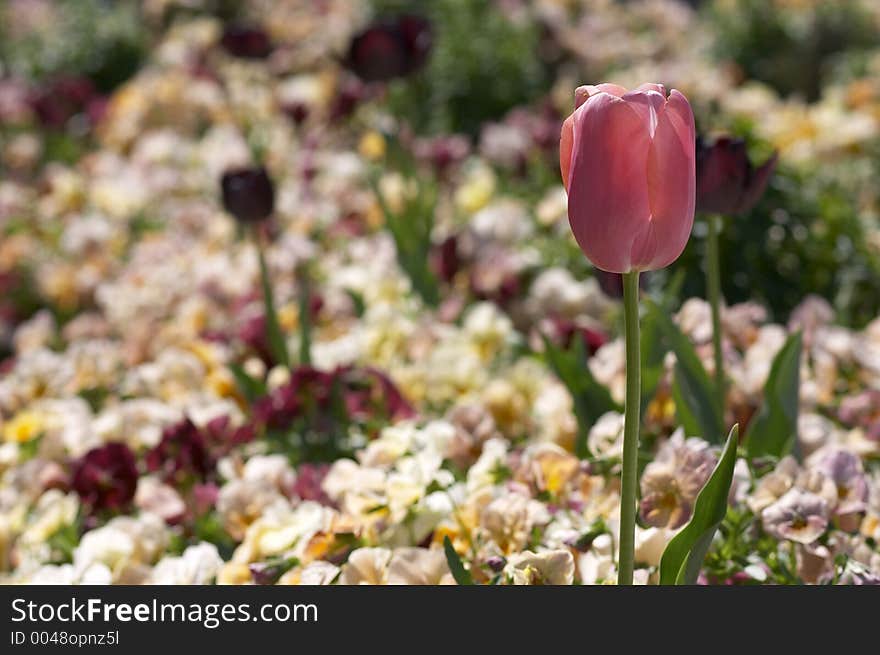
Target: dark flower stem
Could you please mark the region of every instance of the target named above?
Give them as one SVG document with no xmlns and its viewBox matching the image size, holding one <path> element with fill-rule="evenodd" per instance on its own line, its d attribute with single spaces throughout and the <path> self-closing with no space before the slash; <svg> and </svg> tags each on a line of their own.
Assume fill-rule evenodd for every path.
<svg viewBox="0 0 880 655">
<path fill-rule="evenodd" d="M 265 322 L 268 340 L 272 356 L 277 363 L 289 368 L 290 362 L 285 339 L 279 324 L 273 296 L 271 283 L 265 258 L 263 242 L 259 230 L 255 229 L 252 234 L 257 250 L 260 268 L 261 284 L 264 302 Z"/>
<path fill-rule="evenodd" d="M 708 228 L 706 254 L 706 274 L 707 296 L 711 309 L 713 348 L 714 353 L 715 399 L 719 415 L 723 417 L 725 409 L 725 378 L 722 345 L 722 336 L 720 312 L 721 290 L 719 236 L 721 221 L 721 217 L 711 213 L 706 219 Z"/>
<path fill-rule="evenodd" d="M 626 375 L 625 414 L 621 490 L 620 529 L 618 563 L 618 585 L 632 585 L 633 580 L 636 501 L 641 392 L 640 373 L 639 297 L 639 271 L 633 271 L 623 275 Z"/>
</svg>

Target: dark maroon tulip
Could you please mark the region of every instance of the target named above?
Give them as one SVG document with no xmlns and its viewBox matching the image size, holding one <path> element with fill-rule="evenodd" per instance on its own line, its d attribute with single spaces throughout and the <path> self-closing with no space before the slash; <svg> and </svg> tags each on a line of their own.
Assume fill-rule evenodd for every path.
<svg viewBox="0 0 880 655">
<path fill-rule="evenodd" d="M 119 509 L 125 507 L 134 498 L 138 479 L 138 474 L 134 454 L 124 443 L 113 442 L 89 451 L 74 464 L 71 485 L 85 504 L 94 509 Z"/>
<path fill-rule="evenodd" d="M 243 223 L 253 223 L 265 220 L 271 215 L 274 209 L 274 186 L 270 177 L 263 167 L 230 170 L 223 174 L 221 181 L 222 196 L 224 208 L 238 220 Z"/>
<path fill-rule="evenodd" d="M 250 59 L 264 59 L 272 53 L 272 45 L 268 36 L 264 30 L 253 26 L 231 25 L 226 27 L 221 39 L 221 44 L 228 53 L 236 57 Z"/>
<path fill-rule="evenodd" d="M 393 20 L 376 22 L 352 39 L 347 58 L 348 67 L 363 80 L 369 82 L 383 82 L 407 75 L 424 65 L 431 48 L 432 36 L 430 23 L 423 17 L 412 15 L 405 15 Z"/>
<path fill-rule="evenodd" d="M 152 472 L 158 472 L 167 482 L 174 483 L 190 476 L 195 476 L 200 479 L 205 479 L 214 468 L 215 462 L 209 451 L 205 437 L 189 418 L 165 429 L 160 443 L 148 452 L 146 456 L 147 467 Z"/>
<path fill-rule="evenodd" d="M 754 167 L 748 157 L 745 142 L 741 139 L 736 139 L 729 137 L 720 137 L 712 143 L 698 137 L 696 149 L 696 175 L 697 179 L 696 200 L 696 209 L 701 212 L 728 215 L 742 214 L 750 210 L 760 198 L 777 163 L 777 152 L 759 167 Z"/>
</svg>

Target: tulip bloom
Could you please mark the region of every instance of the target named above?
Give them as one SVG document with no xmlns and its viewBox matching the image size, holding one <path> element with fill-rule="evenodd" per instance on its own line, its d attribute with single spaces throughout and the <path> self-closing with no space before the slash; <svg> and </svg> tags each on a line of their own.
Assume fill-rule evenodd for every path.
<svg viewBox="0 0 880 655">
<path fill-rule="evenodd" d="M 712 143 L 698 138 L 696 148 L 697 180 L 697 208 L 702 212 L 729 215 L 747 213 L 760 199 L 777 164 L 776 152 L 760 166 L 755 167 L 749 159 L 744 140 L 721 136 Z"/>
<path fill-rule="evenodd" d="M 560 164 L 564 183 L 568 192 L 568 212 L 571 228 L 581 249 L 596 267 L 609 272 L 624 273 L 659 269 L 672 263 L 682 253 L 692 228 L 695 206 L 695 130 L 692 110 L 684 95 L 673 89 L 667 99 L 665 88 L 659 84 L 644 84 L 632 92 L 614 84 L 580 86 L 576 91 L 576 110 L 563 124 L 560 147 Z"/>
<path fill-rule="evenodd" d="M 231 170 L 224 173 L 221 179 L 221 189 L 224 208 L 238 220 L 242 223 L 257 223 L 264 220 L 270 216 L 274 209 L 274 184 L 265 169 L 261 168 L 247 168 Z"/>
</svg>

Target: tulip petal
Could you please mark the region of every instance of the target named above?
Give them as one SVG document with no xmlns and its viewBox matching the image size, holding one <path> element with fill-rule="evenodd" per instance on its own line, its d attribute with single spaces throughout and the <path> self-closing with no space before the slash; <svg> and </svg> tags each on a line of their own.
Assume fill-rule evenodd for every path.
<svg viewBox="0 0 880 655">
<path fill-rule="evenodd" d="M 756 170 L 750 171 L 751 175 L 746 184 L 746 189 L 738 209 L 739 212 L 749 211 L 757 202 L 763 194 L 765 190 L 770 177 L 775 169 L 778 159 L 778 153 L 774 152 L 770 158 Z"/>
<path fill-rule="evenodd" d="M 570 115 L 564 122 L 561 129 L 560 146 L 560 167 L 562 180 L 567 192 L 569 185 L 569 174 L 571 162 L 572 150 L 574 136 L 573 135 L 574 116 Z"/>
<path fill-rule="evenodd" d="M 654 91 L 660 94 L 665 98 L 667 94 L 664 85 L 656 83 L 644 83 L 637 88 L 636 91 Z"/>
<path fill-rule="evenodd" d="M 669 101 L 658 115 L 656 128 L 647 161 L 647 183 L 651 217 L 649 224 L 635 239 L 631 256 L 634 265 L 642 270 L 652 270 L 667 266 L 680 255 L 689 237 L 693 223 L 695 204 L 695 144 L 693 119 L 689 107 L 680 105 L 684 97 L 671 96 Z"/>
<path fill-rule="evenodd" d="M 575 92 L 576 100 L 576 106 L 579 107 L 587 98 L 600 93 L 607 93 L 613 96 L 620 97 L 627 93 L 627 89 L 619 85 L 611 83 L 601 83 L 597 85 L 583 85 L 577 88 Z M 585 98 L 578 103 L 578 98 L 582 96 Z"/>
<path fill-rule="evenodd" d="M 657 124 L 658 114 L 665 109 L 666 101 L 666 96 L 655 90 L 637 90 L 626 93 L 622 98 L 625 101 L 639 114 L 643 121 L 648 125 L 649 133 L 653 137 Z"/>
<path fill-rule="evenodd" d="M 645 230 L 650 211 L 646 174 L 651 141 L 646 124 L 629 103 L 612 94 L 601 92 L 592 96 L 573 115 L 573 136 L 568 209 L 570 225 L 580 247 L 595 266 L 606 271 L 620 273 L 632 270 L 630 255 L 634 238 Z"/>
</svg>

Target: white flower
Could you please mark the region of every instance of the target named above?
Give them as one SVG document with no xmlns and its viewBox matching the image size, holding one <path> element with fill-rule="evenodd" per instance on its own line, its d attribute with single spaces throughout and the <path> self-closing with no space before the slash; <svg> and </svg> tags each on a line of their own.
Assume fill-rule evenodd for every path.
<svg viewBox="0 0 880 655">
<path fill-rule="evenodd" d="M 180 557 L 167 556 L 158 562 L 151 573 L 149 579 L 149 584 L 202 585 L 210 583 L 217 575 L 223 563 L 215 545 L 204 542 L 199 544 L 187 547 Z"/>
<path fill-rule="evenodd" d="M 514 585 L 573 585 L 575 568 L 574 560 L 570 551 L 566 550 L 552 550 L 538 553 L 527 551 L 510 556 L 504 570 L 506 575 L 511 578 Z"/>
<path fill-rule="evenodd" d="M 338 584 L 347 585 L 383 585 L 388 584 L 388 569 L 392 555 L 392 551 L 385 548 L 360 548 L 351 553 L 343 569 Z"/>
<path fill-rule="evenodd" d="M 444 552 L 438 549 L 414 548 L 406 548 L 394 549 L 389 565 L 387 583 L 393 585 L 423 585 L 454 584 L 446 559 Z"/>
</svg>

